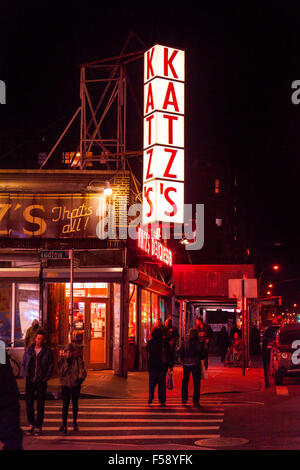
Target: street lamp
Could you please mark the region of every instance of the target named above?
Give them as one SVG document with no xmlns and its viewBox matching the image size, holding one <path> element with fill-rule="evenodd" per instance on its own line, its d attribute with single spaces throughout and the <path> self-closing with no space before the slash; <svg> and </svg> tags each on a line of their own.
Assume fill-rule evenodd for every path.
<svg viewBox="0 0 300 470">
<path fill-rule="evenodd" d="M 263 269 L 259 276 L 258 281 L 258 290 L 259 296 L 261 293 L 261 282 L 263 273 L 270 269 L 274 269 L 272 270 L 277 271 L 279 270 L 279 265 L 276 264 L 276 265 L 267 266 L 265 269 Z"/>
</svg>

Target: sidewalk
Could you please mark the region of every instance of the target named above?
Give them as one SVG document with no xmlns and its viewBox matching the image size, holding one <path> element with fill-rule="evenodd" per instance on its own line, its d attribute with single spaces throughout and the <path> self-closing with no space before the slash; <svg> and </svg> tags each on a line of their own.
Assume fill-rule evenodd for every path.
<svg viewBox="0 0 300 470">
<path fill-rule="evenodd" d="M 214 394 L 258 391 L 263 389 L 263 371 L 259 359 L 254 362 L 253 367 L 246 369 L 245 376 L 242 375 L 242 368 L 225 368 L 218 357 L 209 357 L 208 378 L 201 381 L 201 394 Z M 81 389 L 81 394 L 83 398 L 118 398 L 139 397 L 147 395 L 148 387 L 148 373 L 145 371 L 133 372 L 129 372 L 127 379 L 114 375 L 113 370 L 104 370 L 102 371 L 88 371 L 88 375 Z M 174 371 L 174 377 L 175 387 L 172 391 L 168 391 L 168 397 L 180 396 L 181 390 L 182 366 L 175 366 Z M 55 377 L 48 382 L 48 397 L 54 399 L 60 398 L 60 388 L 59 379 Z M 24 379 L 17 379 L 20 395 L 24 395 L 25 387 L 25 383 Z M 192 390 L 192 378 L 190 384 Z"/>
</svg>

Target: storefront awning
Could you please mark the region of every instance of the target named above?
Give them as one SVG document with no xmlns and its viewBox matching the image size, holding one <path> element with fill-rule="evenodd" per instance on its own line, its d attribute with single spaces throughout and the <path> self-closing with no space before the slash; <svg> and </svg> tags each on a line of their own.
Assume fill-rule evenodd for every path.
<svg viewBox="0 0 300 470">
<path fill-rule="evenodd" d="M 139 270 L 134 268 L 129 268 L 129 282 L 131 282 L 140 285 L 146 289 L 158 294 L 170 297 L 173 295 L 173 290 L 169 286 L 158 280 Z"/>
<path fill-rule="evenodd" d="M 101 268 L 74 268 L 74 282 L 97 282 L 101 281 L 106 282 L 122 282 L 123 267 L 105 267 Z M 40 281 L 40 267 L 31 268 L 23 267 L 21 268 L 0 268 L 0 281 L 2 281 L 36 283 Z M 70 270 L 66 268 L 47 268 L 43 270 L 43 282 L 70 282 Z"/>
<path fill-rule="evenodd" d="M 0 268 L 0 280 L 2 281 L 21 282 L 28 282 L 30 283 L 35 282 L 39 282 L 40 271 L 40 267 L 32 268 L 23 267 L 21 268 Z"/>
<path fill-rule="evenodd" d="M 190 300 L 195 300 L 210 299 L 230 301 L 228 297 L 228 279 L 242 279 L 244 276 L 248 278 L 255 278 L 254 266 L 249 264 L 239 265 L 174 265 L 173 267 L 173 281 L 175 285 L 175 294 L 177 299 Z"/>
<path fill-rule="evenodd" d="M 122 279 L 123 269 L 122 267 L 104 267 L 100 268 L 74 268 L 74 282 L 96 282 L 100 281 L 107 282 L 121 282 Z M 47 268 L 43 270 L 43 280 L 46 282 L 70 282 L 70 270 L 66 268 L 54 269 Z"/>
</svg>

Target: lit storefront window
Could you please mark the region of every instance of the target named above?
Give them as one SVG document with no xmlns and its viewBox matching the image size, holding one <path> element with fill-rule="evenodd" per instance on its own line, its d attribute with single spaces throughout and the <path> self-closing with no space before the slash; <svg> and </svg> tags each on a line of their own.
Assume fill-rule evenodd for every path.
<svg viewBox="0 0 300 470">
<path fill-rule="evenodd" d="M 157 321 L 160 317 L 161 318 L 163 322 L 165 320 L 161 317 L 159 308 L 158 295 L 157 295 L 153 293 L 151 294 L 152 300 L 151 319 L 151 327 L 157 325 Z"/>
<path fill-rule="evenodd" d="M 97 298 L 100 297 L 108 297 L 108 283 L 74 283 L 73 286 L 73 296 L 76 297 L 88 298 L 93 297 Z M 70 297 L 70 283 L 66 283 L 66 297 Z"/>
<path fill-rule="evenodd" d="M 136 342 L 136 336 L 137 314 L 137 289 L 136 285 L 130 284 L 129 299 L 130 297 L 129 308 L 129 326 L 128 330 L 129 340 L 131 342 Z"/>
<path fill-rule="evenodd" d="M 24 347 L 24 340 L 26 333 L 27 329 L 32 325 L 33 320 L 39 320 L 39 284 L 16 284 L 16 302 L 14 324 L 14 347 Z"/>
<path fill-rule="evenodd" d="M 142 288 L 141 295 L 141 333 L 142 345 L 145 345 L 148 341 L 150 337 L 150 330 L 151 308 L 151 296 L 150 292 L 143 289 Z"/>
<path fill-rule="evenodd" d="M 165 299 L 161 296 L 159 299 L 160 318 L 161 318 L 164 323 L 166 319 L 166 314 Z"/>
<path fill-rule="evenodd" d="M 6 343 L 11 342 L 11 296 L 12 286 L 7 283 L 0 283 L 0 339 Z"/>
</svg>

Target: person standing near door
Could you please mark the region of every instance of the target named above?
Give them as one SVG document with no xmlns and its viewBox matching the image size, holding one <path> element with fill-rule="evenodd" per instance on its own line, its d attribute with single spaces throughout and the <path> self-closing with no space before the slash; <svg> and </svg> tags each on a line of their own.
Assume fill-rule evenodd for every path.
<svg viewBox="0 0 300 470">
<path fill-rule="evenodd" d="M 73 413 L 73 430 L 78 431 L 79 429 L 77 424 L 78 408 L 78 402 L 80 394 L 81 386 L 87 375 L 83 360 L 78 353 L 78 349 L 69 343 L 61 353 L 61 358 L 58 363 L 57 369 L 61 384 L 63 404 L 62 413 L 62 426 L 60 427 L 60 431 L 67 435 L 67 422 L 70 399 L 72 399 Z"/>
<path fill-rule="evenodd" d="M 29 435 L 40 435 L 42 432 L 42 428 L 44 416 L 44 410 L 47 386 L 47 382 L 50 378 L 53 372 L 54 364 L 53 355 L 51 349 L 46 346 L 45 330 L 38 330 L 35 338 L 35 342 L 25 350 L 21 366 L 22 374 L 26 379 L 26 396 L 27 416 L 30 426 L 26 434 Z M 34 406 L 35 392 L 37 395 L 37 416 L 35 420 Z"/>
</svg>

